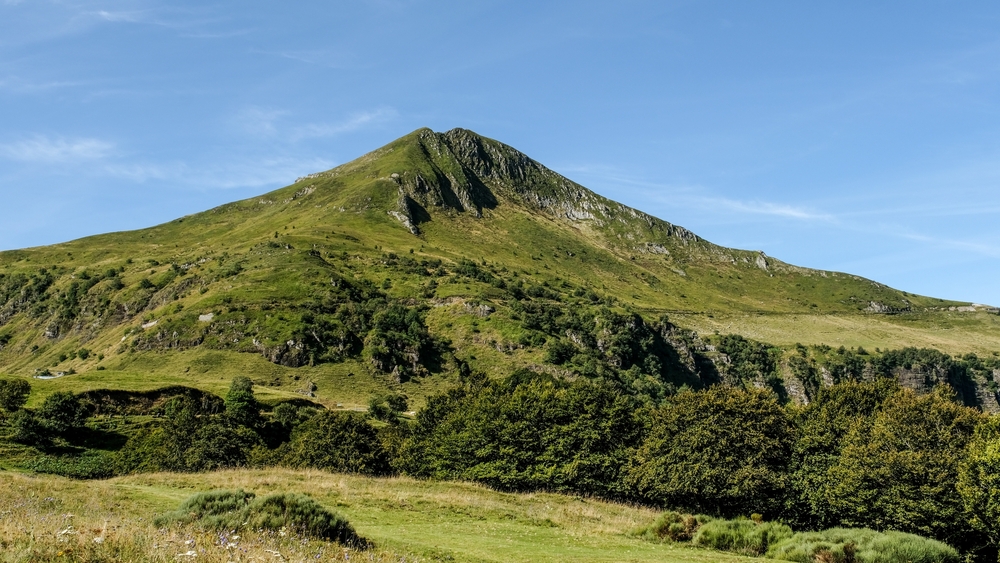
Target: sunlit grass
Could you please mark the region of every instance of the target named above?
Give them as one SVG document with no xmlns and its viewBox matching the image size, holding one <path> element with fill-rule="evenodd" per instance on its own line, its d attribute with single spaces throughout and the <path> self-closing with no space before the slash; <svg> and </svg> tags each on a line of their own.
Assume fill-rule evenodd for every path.
<svg viewBox="0 0 1000 563">
<path fill-rule="evenodd" d="M 0 488 L 7 492 L 0 500 L 0 541 L 4 542 L 0 561 L 186 561 L 184 554 L 194 550 L 198 561 L 278 561 L 277 552 L 287 561 L 346 560 L 343 546 L 273 534 L 238 533 L 208 534 L 189 529 L 158 529 L 151 524 L 153 518 L 176 507 L 195 492 L 217 489 L 244 489 L 261 495 L 279 492 L 307 493 L 325 506 L 345 515 L 360 535 L 374 543 L 373 551 L 346 553 L 351 561 L 500 561 L 549 562 L 574 561 L 654 561 L 690 563 L 758 561 L 709 550 L 647 542 L 628 533 L 655 520 L 656 510 L 557 494 L 505 494 L 472 484 L 423 481 L 406 478 L 378 479 L 318 472 L 274 469 L 257 471 L 239 470 L 200 474 L 151 474 L 88 482 L 7 472 L 0 474 Z"/>
</svg>

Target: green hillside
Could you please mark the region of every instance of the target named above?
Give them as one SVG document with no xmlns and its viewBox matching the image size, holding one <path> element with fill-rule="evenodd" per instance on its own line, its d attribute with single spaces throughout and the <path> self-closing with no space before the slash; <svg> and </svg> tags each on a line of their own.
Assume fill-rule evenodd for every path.
<svg viewBox="0 0 1000 563">
<path fill-rule="evenodd" d="M 715 361 L 724 379 L 729 375 L 719 357 L 713 335 L 738 334 L 792 353 L 796 344 L 861 349 L 934 348 L 957 357 L 971 353 L 989 358 L 1000 346 L 1000 317 L 986 308 L 910 294 L 849 274 L 798 268 L 758 252 L 719 247 L 680 227 L 609 200 L 553 172 L 512 148 L 460 128 L 441 134 L 423 128 L 340 167 L 303 178 L 285 188 L 143 230 L 101 235 L 56 245 L 0 253 L 0 374 L 62 377 L 32 381 L 38 390 L 111 388 L 148 389 L 182 383 L 221 393 L 235 374 L 251 375 L 264 399 L 307 395 L 331 407 L 361 408 L 378 389 L 400 387 L 416 402 L 445 386 L 465 367 L 497 376 L 526 365 L 558 375 L 637 369 L 629 378 L 650 377 L 666 389 L 708 381 L 702 364 Z M 613 334 L 644 331 L 660 344 L 626 343 L 628 354 L 609 351 Z M 820 346 L 807 353 L 814 361 L 826 354 Z M 975 385 L 986 388 L 989 365 Z M 796 377 L 781 360 L 775 370 Z M 787 383 L 792 396 L 802 384 Z"/>
</svg>

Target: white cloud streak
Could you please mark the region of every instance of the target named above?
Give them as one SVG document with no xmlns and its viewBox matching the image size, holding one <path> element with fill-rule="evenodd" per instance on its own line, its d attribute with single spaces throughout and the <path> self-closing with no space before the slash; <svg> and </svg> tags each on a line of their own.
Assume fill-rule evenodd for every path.
<svg viewBox="0 0 1000 563">
<path fill-rule="evenodd" d="M 703 207 L 724 208 L 734 212 L 773 216 L 812 221 L 834 221 L 834 216 L 824 213 L 815 212 L 806 208 L 777 203 L 756 201 L 743 201 L 725 198 L 705 197 L 695 198 Z"/>
<path fill-rule="evenodd" d="M 386 107 L 354 113 L 341 122 L 333 123 L 309 123 L 297 125 L 282 123 L 292 113 L 286 110 L 273 109 L 252 106 L 241 109 L 234 118 L 233 123 L 244 132 L 261 137 L 269 137 L 288 142 L 296 142 L 308 139 L 331 137 L 357 130 L 393 119 L 399 114 L 395 109 Z"/>
<path fill-rule="evenodd" d="M 74 162 L 98 160 L 106 158 L 113 154 L 115 145 L 103 140 L 92 138 L 83 138 L 69 139 L 60 137 L 52 138 L 45 136 L 36 136 L 30 139 L 0 145 L 0 154 L 10 159 L 25 162 L 54 163 L 70 163 Z"/>
<path fill-rule="evenodd" d="M 293 128 L 290 136 L 291 140 L 299 140 L 309 138 L 328 137 L 361 129 L 365 126 L 386 121 L 396 117 L 397 111 L 391 108 L 380 108 L 375 110 L 356 113 L 340 123 L 331 124 L 319 123 L 306 125 Z"/>
<path fill-rule="evenodd" d="M 95 13 L 100 18 L 110 22 L 138 23 L 142 23 L 145 21 L 143 12 L 111 12 L 102 10 Z"/>
</svg>

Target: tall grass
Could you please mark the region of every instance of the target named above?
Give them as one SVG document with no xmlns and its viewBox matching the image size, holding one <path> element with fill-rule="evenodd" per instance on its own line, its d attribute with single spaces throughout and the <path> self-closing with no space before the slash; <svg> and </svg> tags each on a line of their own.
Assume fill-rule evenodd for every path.
<svg viewBox="0 0 1000 563">
<path fill-rule="evenodd" d="M 92 508 L 101 502 L 96 499 L 88 499 L 82 504 L 75 502 L 80 493 L 71 494 L 65 502 L 66 493 L 77 488 L 51 491 L 51 497 L 29 490 L 0 495 L 0 563 L 55 563 L 78 562 L 124 563 L 162 563 L 193 560 L 209 563 L 221 563 L 235 561 L 304 561 L 308 560 L 337 561 L 363 560 L 378 563 L 395 563 L 410 559 L 395 553 L 379 550 L 372 550 L 360 553 L 349 546 L 306 538 L 277 531 L 250 531 L 238 533 L 201 531 L 190 526 L 160 527 L 145 519 Z"/>
<path fill-rule="evenodd" d="M 867 529 L 852 529 L 837 528 L 816 532 L 800 532 L 776 544 L 767 551 L 767 556 L 776 559 L 805 563 L 957 563 L 961 560 L 957 551 L 944 543 L 916 535 L 893 531 L 879 532 Z"/>
<path fill-rule="evenodd" d="M 264 533 L 294 534 L 301 537 L 332 541 L 360 548 L 368 548 L 368 543 L 357 535 L 353 528 L 343 516 L 328 510 L 311 498 L 300 494 L 282 493 L 256 498 L 254 494 L 241 490 L 219 490 L 196 494 L 185 501 L 177 510 L 156 518 L 154 523 L 159 526 L 167 526 L 179 524 L 193 524 L 202 529 L 220 532 L 232 532 L 253 531 Z"/>
<path fill-rule="evenodd" d="M 667 511 L 660 515 L 652 524 L 637 529 L 633 534 L 648 540 L 679 542 L 690 541 L 700 527 L 714 518 L 704 515 L 698 515 L 684 514 L 672 511 Z"/>
<path fill-rule="evenodd" d="M 740 519 L 730 520 L 718 519 L 707 522 L 699 528 L 692 539 L 693 544 L 723 551 L 730 551 L 746 555 L 761 556 L 765 554 L 772 545 L 792 537 L 793 531 L 789 526 L 775 522 L 763 522 L 759 523 L 749 519 Z"/>
</svg>

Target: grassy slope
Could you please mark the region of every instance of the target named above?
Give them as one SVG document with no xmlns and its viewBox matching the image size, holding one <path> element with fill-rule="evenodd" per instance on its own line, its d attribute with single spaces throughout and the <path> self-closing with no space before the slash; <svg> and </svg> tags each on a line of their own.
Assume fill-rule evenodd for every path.
<svg viewBox="0 0 1000 563">
<path fill-rule="evenodd" d="M 0 501 L 0 509 L 19 518 L 0 518 L 0 528 L 8 545 L 24 545 L 33 532 L 37 549 L 56 542 L 55 532 L 71 522 L 85 537 L 105 528 L 120 536 L 158 536 L 144 521 L 173 508 L 194 492 L 220 488 L 243 488 L 259 494 L 277 492 L 307 492 L 324 505 L 344 514 L 361 535 L 377 543 L 382 561 L 443 560 L 462 562 L 578 562 L 647 561 L 686 563 L 752 561 L 748 558 L 712 551 L 652 543 L 628 536 L 626 532 L 650 523 L 657 516 L 653 510 L 553 494 L 504 494 L 471 484 L 416 481 L 404 478 L 381 479 L 288 470 L 247 471 L 243 470 L 200 474 L 154 474 L 83 483 L 54 477 L 0 472 L 0 488 L 12 492 Z M 161 535 L 156 548 L 150 548 L 150 559 L 167 559 L 180 549 L 178 543 L 166 543 Z M 211 536 L 196 537 L 198 549 L 206 548 L 208 560 L 225 560 L 225 550 L 211 544 Z M 0 561 L 15 560 L 13 548 Z"/>
<path fill-rule="evenodd" d="M 190 265 L 183 278 L 166 284 L 139 315 L 134 311 L 120 324 L 89 325 L 85 316 L 71 332 L 55 340 L 44 337 L 47 320 L 21 313 L 0 330 L 13 338 L 0 355 L 0 371 L 24 376 L 44 367 L 84 374 L 36 384 L 39 389 L 146 388 L 181 382 L 220 392 L 234 375 L 246 374 L 275 384 L 260 391 L 264 398 L 291 396 L 309 380 L 318 384 L 318 399 L 331 406 L 360 407 L 372 391 L 387 384 L 354 361 L 293 369 L 273 365 L 258 355 L 196 349 L 180 353 L 126 351 L 148 321 L 166 322 L 194 313 L 224 312 L 238 306 L 263 307 L 306 300 L 337 275 L 364 277 L 376 283 L 391 278 L 390 297 L 417 297 L 425 280 L 378 266 L 383 252 L 452 262 L 464 257 L 501 265 L 525 279 L 593 288 L 653 317 L 666 313 L 677 323 L 704 332 L 733 332 L 780 345 L 821 344 L 886 348 L 928 345 L 953 354 L 1000 351 L 1000 315 L 939 310 L 963 304 L 907 294 L 855 276 L 790 267 L 768 257 L 768 269 L 756 265 L 758 254 L 664 235 L 665 225 L 592 194 L 591 199 L 605 209 L 597 220 L 571 221 L 552 211 L 504 200 L 481 218 L 447 209 L 431 209 L 431 220 L 420 225 L 421 236 L 414 236 L 386 211 L 397 208 L 398 188 L 389 174 L 434 176 L 436 170 L 453 170 L 455 164 L 427 148 L 426 131 L 418 131 L 344 166 L 271 193 L 139 231 L 102 235 L 51 246 L 0 253 L 0 273 L 31 272 L 58 265 L 56 289 L 64 289 L 82 273 L 121 267 L 125 288 L 117 293 L 98 285 L 90 293 L 105 293 L 112 302 L 128 306 L 142 280 L 170 282 L 170 263 Z M 481 283 L 442 283 L 428 321 L 433 334 L 453 342 L 457 355 L 490 372 L 540 361 L 539 351 L 520 350 L 509 356 L 496 351 L 489 341 L 503 341 L 514 329 L 501 313 L 482 323 L 463 309 L 463 301 L 489 298 L 489 287 Z M 892 316 L 861 312 L 870 300 L 896 305 L 908 301 L 915 312 Z M 441 380 L 406 383 L 403 391 L 418 399 L 439 388 Z M 575 185 L 542 170 L 542 187 Z M 83 346 L 94 352 L 89 359 L 58 360 Z M 667 254 L 645 251 L 648 239 L 667 248 Z M 332 260 L 307 255 L 309 249 L 347 258 Z M 224 274 L 236 262 L 244 269 L 234 276 Z M 268 322 L 282 324 L 278 312 Z M 512 150 L 485 139 L 503 152 Z"/>
</svg>

